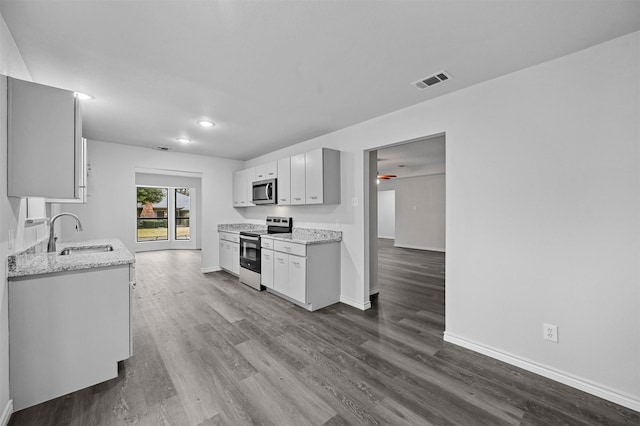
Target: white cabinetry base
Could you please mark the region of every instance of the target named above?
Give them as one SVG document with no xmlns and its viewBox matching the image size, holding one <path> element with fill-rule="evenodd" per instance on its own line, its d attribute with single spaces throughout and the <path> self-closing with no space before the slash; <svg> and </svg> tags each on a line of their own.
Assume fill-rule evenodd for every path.
<svg viewBox="0 0 640 426">
<path fill-rule="evenodd" d="M 9 280 L 10 377 L 10 388 L 15 410 L 20 410 L 116 377 L 118 373 L 117 362 L 130 357 L 130 273 L 129 265 L 32 276 Z"/>
</svg>

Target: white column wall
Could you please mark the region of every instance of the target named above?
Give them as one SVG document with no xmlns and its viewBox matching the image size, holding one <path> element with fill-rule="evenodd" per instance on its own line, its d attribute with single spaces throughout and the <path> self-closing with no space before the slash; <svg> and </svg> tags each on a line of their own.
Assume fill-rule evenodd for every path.
<svg viewBox="0 0 640 426">
<path fill-rule="evenodd" d="M 29 229 L 25 229 L 24 219 L 26 215 L 26 201 L 18 198 L 8 198 L 7 193 L 7 102 L 0 102 L 0 222 L 1 226 L 0 231 L 0 269 L 2 280 L 0 291 L 0 423 L 8 418 L 12 410 L 9 382 L 9 362 L 8 305 L 7 256 L 35 242 L 37 238 L 43 237 L 43 226 L 34 227 Z M 0 74 L 26 80 L 31 80 L 31 75 L 20 54 L 2 16 L 0 14 Z M 0 99 L 7 100 L 6 78 L 2 77 L 0 81 Z"/>
</svg>

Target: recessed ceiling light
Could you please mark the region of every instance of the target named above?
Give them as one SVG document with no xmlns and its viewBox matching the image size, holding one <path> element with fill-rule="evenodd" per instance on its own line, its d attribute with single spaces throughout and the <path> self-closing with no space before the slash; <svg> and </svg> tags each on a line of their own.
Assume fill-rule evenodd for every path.
<svg viewBox="0 0 640 426">
<path fill-rule="evenodd" d="M 185 143 L 190 143 L 191 141 L 190 139 L 186 138 L 177 138 L 176 140 L 179 142 L 183 143 L 187 144 Z"/>
<path fill-rule="evenodd" d="M 215 123 L 207 120 L 200 120 L 196 122 L 201 126 L 207 128 L 212 127 L 216 124 Z"/>
<path fill-rule="evenodd" d="M 82 92 L 74 92 L 75 95 L 78 99 L 83 100 L 89 100 L 93 99 L 93 96 L 90 95 Z"/>
</svg>

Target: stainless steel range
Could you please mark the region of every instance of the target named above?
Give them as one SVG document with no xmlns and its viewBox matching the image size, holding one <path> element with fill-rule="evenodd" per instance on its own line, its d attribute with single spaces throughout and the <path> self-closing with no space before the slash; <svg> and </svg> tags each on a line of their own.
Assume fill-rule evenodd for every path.
<svg viewBox="0 0 640 426">
<path fill-rule="evenodd" d="M 260 236 L 265 234 L 288 233 L 292 233 L 293 222 L 292 218 L 282 217 L 267 217 L 266 222 L 267 226 L 267 230 L 261 231 L 244 231 L 240 232 L 240 270 L 239 277 L 241 282 L 250 286 L 258 290 L 262 290 L 261 281 L 261 249 Z"/>
</svg>

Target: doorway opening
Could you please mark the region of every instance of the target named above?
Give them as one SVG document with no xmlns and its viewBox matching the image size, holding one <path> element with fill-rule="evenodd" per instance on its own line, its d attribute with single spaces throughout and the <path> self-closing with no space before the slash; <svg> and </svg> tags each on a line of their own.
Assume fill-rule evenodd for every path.
<svg viewBox="0 0 640 426">
<path fill-rule="evenodd" d="M 444 267 L 446 244 L 446 160 L 445 134 L 439 134 L 422 138 L 392 144 L 365 152 L 365 192 L 368 196 L 365 212 L 365 251 L 367 248 L 369 296 L 378 303 L 388 299 L 390 303 L 411 305 L 422 302 L 427 313 L 432 313 L 431 319 L 442 317 L 442 327 L 444 330 Z M 427 298 L 411 300 L 411 293 Z"/>
</svg>

